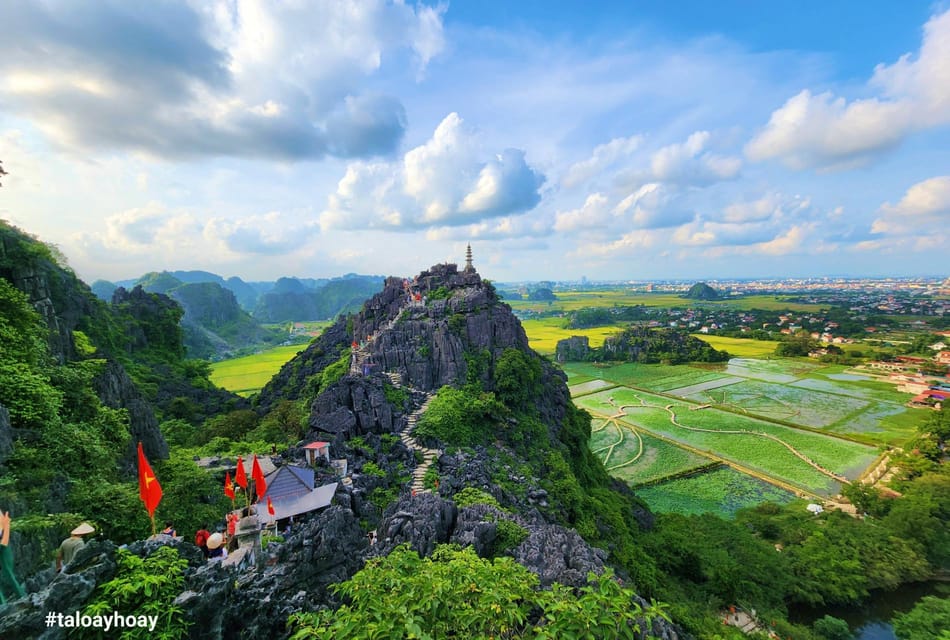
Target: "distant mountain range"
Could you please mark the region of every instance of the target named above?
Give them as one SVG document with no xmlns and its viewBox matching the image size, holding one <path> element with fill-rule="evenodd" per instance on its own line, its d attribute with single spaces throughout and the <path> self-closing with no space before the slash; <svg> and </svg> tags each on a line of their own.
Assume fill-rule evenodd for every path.
<svg viewBox="0 0 950 640">
<path fill-rule="evenodd" d="M 327 320 L 332 320 L 340 314 L 358 310 L 363 301 L 382 289 L 384 277 L 354 274 L 322 279 L 283 277 L 275 281 L 247 282 L 237 277 L 226 278 L 206 271 L 164 271 L 148 273 L 138 278 L 113 282 L 97 279 L 90 288 L 97 297 L 110 302 L 118 287 L 130 290 L 138 286 L 151 293 L 162 293 L 177 301 L 185 311 L 182 320 L 188 356 L 200 358 L 220 358 L 250 347 L 279 342 L 287 336 L 283 331 L 265 328 L 262 324 Z"/>
</svg>

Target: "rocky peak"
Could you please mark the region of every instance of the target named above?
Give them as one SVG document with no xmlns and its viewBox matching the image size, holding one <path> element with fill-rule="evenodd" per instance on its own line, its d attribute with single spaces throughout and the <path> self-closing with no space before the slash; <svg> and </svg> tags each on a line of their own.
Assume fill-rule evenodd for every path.
<svg viewBox="0 0 950 640">
<path fill-rule="evenodd" d="M 398 372 L 406 383 L 420 390 L 433 390 L 447 384 L 463 384 L 473 361 L 481 361 L 480 377 L 487 379 L 493 362 L 507 348 L 529 349 L 526 335 L 508 306 L 500 302 L 492 285 L 482 279 L 474 269 L 459 270 L 456 264 L 440 264 L 432 267 L 411 279 L 387 278 L 382 291 L 369 300 L 352 321 L 352 335 L 364 355 L 364 362 L 374 371 Z"/>
</svg>

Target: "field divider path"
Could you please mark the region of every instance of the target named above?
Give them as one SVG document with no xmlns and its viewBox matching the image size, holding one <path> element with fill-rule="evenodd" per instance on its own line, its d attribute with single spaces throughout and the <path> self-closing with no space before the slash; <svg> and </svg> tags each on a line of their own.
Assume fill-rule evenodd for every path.
<svg viewBox="0 0 950 640">
<path fill-rule="evenodd" d="M 622 425 L 613 421 L 622 435 L 625 429 L 629 431 L 637 438 L 638 444 L 638 451 L 636 455 L 627 461 L 611 466 L 606 466 L 607 459 L 604 460 L 605 468 L 608 471 L 619 469 L 630 465 L 634 463 L 642 457 L 644 451 L 644 447 L 642 438 L 635 428 L 626 425 Z"/>
<path fill-rule="evenodd" d="M 728 430 L 706 429 L 685 425 L 677 421 L 673 403 L 663 406 L 650 404 L 635 394 L 633 395 L 640 401 L 639 405 L 632 404 L 619 406 L 619 410 L 622 414 L 626 408 L 651 408 L 662 409 L 670 413 L 670 421 L 673 425 L 689 431 L 717 434 L 750 435 L 761 437 L 775 441 L 785 447 L 794 455 L 821 473 L 839 482 L 850 484 L 850 480 L 843 476 L 826 469 L 796 449 L 790 444 L 771 434 L 747 430 Z M 614 404 L 613 398 L 608 398 L 609 403 Z"/>
<path fill-rule="evenodd" d="M 672 445 L 732 468 L 742 473 L 758 479 L 802 497 L 808 497 L 819 500 L 827 499 L 812 491 L 776 478 L 761 471 L 746 466 L 732 460 L 717 455 L 709 451 L 701 449 L 638 425 L 638 427 L 653 437 Z M 643 484 L 651 485 L 660 484 L 667 478 L 657 478 Z M 592 411 L 596 418 L 607 418 L 607 415 L 599 412 Z M 633 484 L 630 486 L 635 489 L 641 485 Z"/>
<path fill-rule="evenodd" d="M 607 451 L 607 452 L 602 462 L 605 465 L 616 447 L 624 442 L 624 433 L 620 426 L 615 419 L 607 419 L 598 431 L 604 430 L 607 424 L 611 424 L 616 428 L 619 435 L 619 440 L 592 451 L 596 455 L 603 451 Z"/>
</svg>

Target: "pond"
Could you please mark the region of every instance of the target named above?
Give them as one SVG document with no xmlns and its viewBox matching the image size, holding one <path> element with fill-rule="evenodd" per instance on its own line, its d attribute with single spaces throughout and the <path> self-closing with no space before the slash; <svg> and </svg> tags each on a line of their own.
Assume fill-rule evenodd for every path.
<svg viewBox="0 0 950 640">
<path fill-rule="evenodd" d="M 792 622 L 810 625 L 818 618 L 828 615 L 845 620 L 855 634 L 855 640 L 897 640 L 890 622 L 895 615 L 909 611 L 923 597 L 929 595 L 947 596 L 950 592 L 950 584 L 938 582 L 921 582 L 903 585 L 894 591 L 872 591 L 870 596 L 863 605 L 830 607 L 819 610 L 805 607 L 790 609 L 789 618 Z"/>
</svg>

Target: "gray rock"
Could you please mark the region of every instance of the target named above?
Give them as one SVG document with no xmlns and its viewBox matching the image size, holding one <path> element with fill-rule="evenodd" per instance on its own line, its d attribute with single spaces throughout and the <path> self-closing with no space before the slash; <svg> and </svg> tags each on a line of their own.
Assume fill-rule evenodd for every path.
<svg viewBox="0 0 950 640">
<path fill-rule="evenodd" d="M 13 438 L 12 429 L 9 416 L 9 411 L 2 405 L 0 405 L 0 466 L 13 453 Z"/>
</svg>

